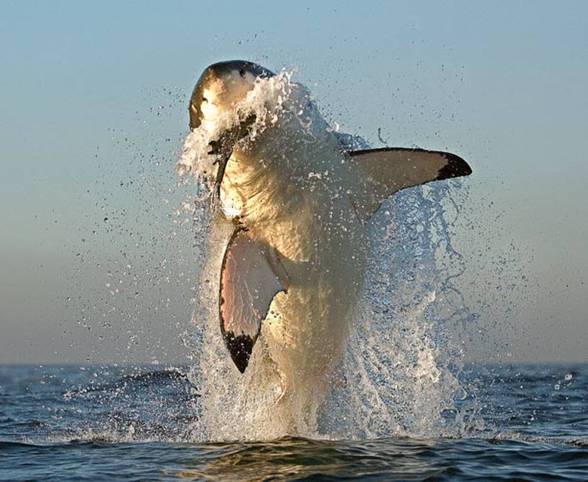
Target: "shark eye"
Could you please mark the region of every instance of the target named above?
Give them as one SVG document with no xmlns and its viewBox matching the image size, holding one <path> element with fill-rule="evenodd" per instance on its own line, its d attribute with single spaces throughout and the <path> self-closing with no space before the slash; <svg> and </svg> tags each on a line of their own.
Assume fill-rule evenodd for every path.
<svg viewBox="0 0 588 482">
<path fill-rule="evenodd" d="M 244 69 L 242 67 L 239 71 L 240 76 L 243 78 L 245 78 L 246 73 Z"/>
</svg>

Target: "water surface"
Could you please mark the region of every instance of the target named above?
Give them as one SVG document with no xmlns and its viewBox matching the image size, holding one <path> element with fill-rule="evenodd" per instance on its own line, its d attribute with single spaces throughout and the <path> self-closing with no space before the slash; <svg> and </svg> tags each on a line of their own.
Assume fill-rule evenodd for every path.
<svg viewBox="0 0 588 482">
<path fill-rule="evenodd" d="M 393 435 L 371 440 L 339 440 L 288 438 L 266 441 L 202 441 L 198 432 L 198 389 L 190 381 L 188 368 L 134 367 L 0 366 L 0 480 L 174 480 L 184 478 L 198 480 L 460 480 L 588 480 L 588 365 L 562 366 L 521 365 L 505 367 L 471 366 L 462 375 L 464 385 L 475 387 L 480 423 L 455 436 L 419 438 Z"/>
</svg>

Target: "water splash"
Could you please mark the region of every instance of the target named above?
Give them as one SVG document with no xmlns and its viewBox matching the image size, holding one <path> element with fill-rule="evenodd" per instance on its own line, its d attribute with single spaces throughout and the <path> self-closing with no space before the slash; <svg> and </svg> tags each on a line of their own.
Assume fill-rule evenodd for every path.
<svg viewBox="0 0 588 482">
<path fill-rule="evenodd" d="M 436 184 L 399 193 L 381 207 L 372 227 L 372 248 L 365 295 L 358 309 L 355 333 L 351 341 L 343 371 L 344 385 L 338 390 L 325 411 L 328 428 L 350 438 L 370 438 L 394 435 L 426 437 L 463 435 L 475 425 L 481 428 L 475 402 L 457 405 L 467 391 L 459 379 L 462 363 L 462 353 L 452 341 L 450 335 L 469 313 L 451 280 L 454 274 L 443 269 L 443 260 L 448 257 L 460 259 L 451 244 L 450 227 L 444 207 L 444 198 L 451 195 L 452 186 Z M 463 268 L 454 259 L 453 270 L 458 272 Z"/>
<path fill-rule="evenodd" d="M 349 342 L 343 366 L 333 378 L 331 395 L 318 410 L 319 425 L 297 434 L 301 436 L 363 438 L 397 435 L 420 436 L 458 435 L 466 432 L 477 423 L 477 407 L 473 404 L 456 403 L 468 393 L 459 381 L 462 352 L 450 339 L 450 334 L 471 315 L 452 280 L 463 272 L 462 259 L 451 243 L 451 222 L 446 207 L 449 202 L 457 216 L 462 200 L 452 196 L 453 189 L 459 181 L 406 190 L 382 205 L 371 226 L 372 246 L 365 293 L 355 313 L 355 329 Z M 218 276 L 222 255 L 233 227 L 230 223 L 212 225 L 210 216 L 203 215 L 195 221 L 200 235 L 210 240 L 205 255 L 194 322 L 196 330 L 194 346 L 195 364 L 190 373 L 190 380 L 201 390 L 197 419 L 191 429 L 196 440 L 257 440 L 289 435 L 284 431 L 278 401 L 281 395 L 280 380 L 262 342 L 257 345 L 248 369 L 244 375 L 238 374 L 226 352 L 219 329 L 217 308 Z M 277 111 L 268 110 L 268 105 L 284 109 L 284 97 L 293 90 L 290 76 L 282 75 L 273 79 L 265 79 L 257 83 L 251 96 L 237 106 L 235 112 L 220 119 L 221 124 L 194 131 L 187 137 L 179 167 L 180 173 L 193 172 L 202 186 L 211 168 L 207 148 L 209 142 L 252 110 L 259 114 L 261 130 Z M 360 138 L 340 134 L 341 142 L 366 145 Z M 207 203 L 206 197 L 200 197 L 195 204 Z M 206 206 L 197 210 L 206 214 Z"/>
<path fill-rule="evenodd" d="M 400 193 L 383 205 L 372 227 L 372 253 L 364 297 L 356 313 L 355 330 L 350 340 L 343 368 L 335 375 L 333 393 L 320 410 L 318 431 L 297 435 L 332 438 L 369 438 L 387 436 L 458 436 L 483 427 L 475 400 L 464 405 L 463 400 L 473 387 L 462 386 L 458 378 L 462 367 L 462 352 L 452 341 L 451 335 L 465 320 L 469 313 L 451 280 L 455 273 L 448 273 L 441 268 L 446 257 L 460 258 L 451 246 L 450 229 L 441 199 L 449 194 L 451 187 L 438 185 Z M 262 343 L 255 351 L 249 369 L 241 376 L 234 368 L 220 337 L 217 314 L 218 273 L 223 249 L 230 234 L 230 225 L 213 233 L 209 224 L 204 224 L 202 233 L 211 237 L 207 253 L 208 260 L 202 272 L 197 307 L 194 318 L 195 334 L 195 364 L 188 375 L 201 394 L 197 419 L 190 431 L 196 440 L 262 440 L 283 436 L 276 403 L 280 396 L 280 382 Z M 453 266 L 458 273 L 461 266 Z"/>
<path fill-rule="evenodd" d="M 186 136 L 183 146 L 182 153 L 177 165 L 178 172 L 180 176 L 191 174 L 200 179 L 207 178 L 216 170 L 215 165 L 216 157 L 210 154 L 210 143 L 218 140 L 222 133 L 231 129 L 246 121 L 251 115 L 255 115 L 255 120 L 242 142 L 252 142 L 266 129 L 276 124 L 280 115 L 288 105 L 285 101 L 292 97 L 293 91 L 302 89 L 302 86 L 291 81 L 292 72 L 283 71 L 273 77 L 256 79 L 254 87 L 247 94 L 244 99 L 236 103 L 232 110 L 224 109 L 215 109 L 204 118 L 201 125 Z"/>
<path fill-rule="evenodd" d="M 85 272 L 72 277 L 70 310 L 82 313 L 82 323 L 92 350 L 87 360 L 94 363 L 112 359 L 111 347 L 120 345 L 118 360 L 162 358 L 161 344 L 151 335 L 163 322 L 172 339 L 181 334 L 191 351 L 190 394 L 178 404 L 178 396 L 139 395 L 134 398 L 123 392 L 105 392 L 97 405 L 106 413 L 79 431 L 66 430 L 65 439 L 160 440 L 199 441 L 230 439 L 268 439 L 282 435 L 274 401 L 280 397 L 279 385 L 260 339 L 247 375 L 239 376 L 230 362 L 220 336 L 217 310 L 218 268 L 230 227 L 221 226 L 213 233 L 209 186 L 188 176 L 179 183 L 170 168 L 182 139 L 179 133 L 160 132 L 160 125 L 175 125 L 188 100 L 179 93 L 168 99 L 166 93 L 161 103 L 167 110 L 154 109 L 153 132 L 145 129 L 149 113 L 139 113 L 140 136 L 116 132 L 114 152 L 99 154 L 103 169 L 122 182 L 112 187 L 106 174 L 91 188 L 96 208 L 90 233 L 81 230 L 80 267 L 86 270 L 97 265 L 91 276 L 125 289 L 90 289 Z M 344 369 L 335 375 L 333 393 L 320 410 L 318 428 L 303 435 L 314 437 L 370 438 L 382 435 L 482 435 L 476 389 L 478 382 L 464 381 L 461 375 L 464 324 L 476 319 L 467 308 L 458 286 L 465 263 L 452 244 L 452 232 L 466 217 L 468 229 L 483 230 L 484 236 L 476 235 L 485 264 L 478 269 L 490 273 L 493 285 L 512 290 L 513 266 L 520 266 L 520 253 L 510 253 L 508 268 L 492 259 L 485 238 L 494 245 L 503 244 L 496 234 L 500 219 L 477 221 L 477 214 L 488 205 L 466 204 L 467 192 L 458 180 L 403 191 L 384 203 L 371 225 L 372 255 L 364 298 L 357 308 L 355 329 L 346 355 Z M 509 302 L 496 296 L 482 306 L 485 313 L 500 321 L 505 315 L 496 305 Z M 129 401 L 152 413 L 155 423 L 145 422 L 144 414 L 114 407 L 113 402 Z M 358 149 L 368 147 L 362 139 L 339 134 L 342 142 Z M 197 291 L 192 325 L 185 330 L 194 284 Z M 104 257 L 102 245 L 121 251 L 119 256 Z M 68 404 L 87 397 L 74 393 Z M 485 344 L 494 348 L 500 345 L 492 340 Z M 96 381 L 107 375 L 98 371 Z M 162 124 L 161 114 L 170 110 Z M 465 336 L 475 332 L 470 325 Z M 200 159 L 192 149 L 193 161 Z M 156 400 L 152 407 L 144 400 Z"/>
</svg>

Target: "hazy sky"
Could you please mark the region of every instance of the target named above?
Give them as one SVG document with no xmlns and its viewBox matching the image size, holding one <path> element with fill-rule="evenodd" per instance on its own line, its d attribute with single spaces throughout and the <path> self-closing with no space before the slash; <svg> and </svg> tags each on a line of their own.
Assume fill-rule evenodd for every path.
<svg viewBox="0 0 588 482">
<path fill-rule="evenodd" d="M 463 184 L 469 198 L 455 226 L 455 241 L 468 267 L 459 284 L 479 319 L 472 328 L 473 345 L 467 349 L 471 359 L 536 360 L 588 360 L 588 206 L 586 202 L 588 110 L 588 3 L 584 2 L 213 2 L 49 2 L 3 1 L 0 6 L 0 221 L 0 362 L 78 362 L 184 360 L 188 352 L 179 339 L 189 327 L 193 246 L 189 228 L 177 226 L 185 217 L 174 214 L 187 190 L 176 188 L 173 167 L 187 128 L 187 98 L 202 69 L 214 61 L 245 57 L 273 69 L 295 68 L 295 79 L 308 85 L 329 119 L 336 120 L 344 131 L 361 134 L 378 146 L 377 129 L 390 145 L 451 149 L 470 161 L 475 174 Z"/>
</svg>

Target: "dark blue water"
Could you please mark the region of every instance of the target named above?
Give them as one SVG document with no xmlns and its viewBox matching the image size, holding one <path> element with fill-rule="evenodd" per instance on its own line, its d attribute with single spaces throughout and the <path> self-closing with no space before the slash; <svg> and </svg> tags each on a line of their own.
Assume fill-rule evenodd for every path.
<svg viewBox="0 0 588 482">
<path fill-rule="evenodd" d="M 588 365 L 564 366 L 525 365 L 505 367 L 471 367 L 462 374 L 465 385 L 471 387 L 480 408 L 480 426 L 453 438 L 388 438 L 365 441 L 288 439 L 264 442 L 195 443 L 199 395 L 182 368 L 140 367 L 56 367 L 0 366 L 0 480 L 167 480 L 184 478 L 196 480 L 332 480 L 349 479 L 382 480 L 588 480 Z"/>
</svg>

